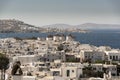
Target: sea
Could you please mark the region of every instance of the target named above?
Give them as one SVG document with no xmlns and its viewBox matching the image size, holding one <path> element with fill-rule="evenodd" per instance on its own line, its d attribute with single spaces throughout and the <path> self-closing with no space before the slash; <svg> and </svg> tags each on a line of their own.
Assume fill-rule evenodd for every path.
<svg viewBox="0 0 120 80">
<path fill-rule="evenodd" d="M 90 32 L 86 33 L 76 33 L 78 32 L 74 33 L 64 33 L 65 35 L 72 34 L 74 36 L 75 40 L 80 42 L 82 44 L 88 44 L 93 45 L 98 47 L 99 46 L 110 46 L 111 48 L 120 49 L 120 30 L 91 30 Z M 50 34 L 57 34 L 55 33 L 0 33 L 0 38 L 8 38 L 13 37 L 26 38 L 39 37 L 43 37 L 43 38 Z"/>
</svg>

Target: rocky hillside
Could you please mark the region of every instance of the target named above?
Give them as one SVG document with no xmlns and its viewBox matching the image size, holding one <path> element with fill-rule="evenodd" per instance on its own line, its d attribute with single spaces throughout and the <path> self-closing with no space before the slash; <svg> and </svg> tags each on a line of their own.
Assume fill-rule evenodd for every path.
<svg viewBox="0 0 120 80">
<path fill-rule="evenodd" d="M 18 20 L 12 19 L 8 19 L 10 20 L 0 20 L 0 33 L 6 33 L 13 32 L 11 33 L 22 32 L 43 32 L 41 33 L 45 32 L 43 33 L 50 32 L 64 32 L 62 33 L 67 32 L 75 32 L 86 33 L 87 31 L 76 27 L 71 25 L 63 24 L 48 25 L 40 27 L 37 27 L 23 22 Z"/>
<path fill-rule="evenodd" d="M 13 20 L 0 20 L 0 32 L 37 32 L 41 29 L 32 25 L 27 24 L 21 21 L 12 19 Z"/>
</svg>

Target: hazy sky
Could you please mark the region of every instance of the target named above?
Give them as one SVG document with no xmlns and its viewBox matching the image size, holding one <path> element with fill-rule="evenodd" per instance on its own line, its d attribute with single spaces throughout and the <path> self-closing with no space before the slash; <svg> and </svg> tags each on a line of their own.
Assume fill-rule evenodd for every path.
<svg viewBox="0 0 120 80">
<path fill-rule="evenodd" d="M 0 0 L 0 19 L 16 19 L 21 20 L 27 23 L 39 26 L 52 24 L 61 23 L 76 25 L 84 23 L 97 23 L 116 24 L 120 24 L 120 0 Z"/>
</svg>

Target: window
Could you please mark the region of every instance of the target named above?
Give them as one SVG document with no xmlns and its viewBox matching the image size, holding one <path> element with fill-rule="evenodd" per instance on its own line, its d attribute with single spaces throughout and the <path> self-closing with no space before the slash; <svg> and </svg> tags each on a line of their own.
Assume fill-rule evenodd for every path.
<svg viewBox="0 0 120 80">
<path fill-rule="evenodd" d="M 116 56 L 116 60 L 118 60 L 118 56 Z"/>
<path fill-rule="evenodd" d="M 113 56 L 113 60 L 115 60 L 115 56 Z"/>
<path fill-rule="evenodd" d="M 112 59 L 112 56 L 110 56 L 110 59 Z"/>
<path fill-rule="evenodd" d="M 46 60 L 49 61 L 49 59 Z"/>
<path fill-rule="evenodd" d="M 71 76 L 70 75 L 70 70 L 67 70 L 67 77 Z"/>
<path fill-rule="evenodd" d="M 61 53 L 58 54 L 61 55 Z"/>
<path fill-rule="evenodd" d="M 98 69 L 101 70 L 101 67 Z"/>
<path fill-rule="evenodd" d="M 116 70 L 116 68 L 112 68 L 112 70 Z"/>
<path fill-rule="evenodd" d="M 96 68 L 93 68 L 93 70 L 96 70 Z"/>
<path fill-rule="evenodd" d="M 53 74 L 53 76 L 59 76 L 60 72 L 58 71 L 54 71 Z"/>
<path fill-rule="evenodd" d="M 74 73 L 74 70 L 71 71 Z"/>
</svg>

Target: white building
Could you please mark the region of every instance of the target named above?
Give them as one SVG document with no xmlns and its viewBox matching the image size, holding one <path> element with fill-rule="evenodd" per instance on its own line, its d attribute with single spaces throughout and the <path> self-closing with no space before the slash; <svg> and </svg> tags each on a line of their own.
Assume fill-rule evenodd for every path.
<svg viewBox="0 0 120 80">
<path fill-rule="evenodd" d="M 57 51 L 53 52 L 48 52 L 42 57 L 46 59 L 46 61 L 54 62 L 54 60 L 58 60 L 58 59 L 62 61 L 65 61 L 66 60 L 65 53 L 65 52 L 60 51 Z"/>
<path fill-rule="evenodd" d="M 59 37 L 60 42 L 61 41 L 65 41 L 65 35 L 63 34 L 62 33 Z"/>
<path fill-rule="evenodd" d="M 21 65 L 27 64 L 31 64 L 37 61 L 38 60 L 38 56 L 32 55 L 23 55 L 21 56 L 17 56 L 13 57 L 13 62 L 20 61 L 21 63 Z"/>
<path fill-rule="evenodd" d="M 46 38 L 47 41 L 52 41 L 53 39 L 53 35 L 48 35 Z"/>
<path fill-rule="evenodd" d="M 109 61 L 120 61 L 120 51 L 114 50 L 110 50 L 112 51 L 105 51 Z"/>
<path fill-rule="evenodd" d="M 80 54 L 81 60 L 89 60 L 89 59 L 93 61 L 94 62 L 97 60 L 105 60 L 105 52 L 98 51 L 90 50 L 81 50 Z"/>
<path fill-rule="evenodd" d="M 82 68 L 83 68 L 82 64 L 78 63 L 62 63 L 62 66 L 57 68 L 52 68 L 50 69 L 51 73 L 51 76 L 58 77 L 61 79 L 64 80 L 72 80 L 70 79 L 75 80 L 79 80 L 80 76 L 84 73 L 82 73 Z M 56 78 L 55 80 L 57 80 Z M 60 78 L 60 77 L 61 77 L 62 78 Z"/>
<path fill-rule="evenodd" d="M 34 76 L 14 76 L 13 75 L 12 80 L 36 80 L 36 77 Z"/>
<path fill-rule="evenodd" d="M 67 80 L 71 79 L 75 80 L 79 80 L 80 76 L 84 73 L 82 73 L 82 68 L 83 68 L 82 64 L 78 63 L 63 63 L 65 64 L 61 67 L 62 71 L 61 69 L 62 72 L 61 73 L 62 77 L 69 79 Z"/>
<path fill-rule="evenodd" d="M 108 64 L 110 65 L 104 64 L 92 64 L 93 69 L 96 71 L 102 71 L 103 73 L 103 68 L 107 68 L 108 70 L 109 71 L 110 71 L 113 76 L 117 75 L 117 66 L 116 65 Z"/>
<path fill-rule="evenodd" d="M 73 41 L 74 39 L 72 35 L 70 34 L 66 36 L 66 41 Z"/>
<path fill-rule="evenodd" d="M 57 34 L 53 36 L 53 40 L 56 41 L 61 41 L 59 39 L 60 35 L 58 34 Z"/>
</svg>

